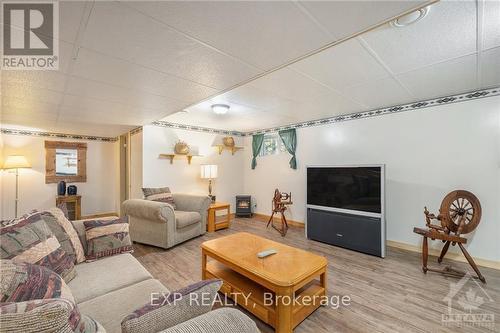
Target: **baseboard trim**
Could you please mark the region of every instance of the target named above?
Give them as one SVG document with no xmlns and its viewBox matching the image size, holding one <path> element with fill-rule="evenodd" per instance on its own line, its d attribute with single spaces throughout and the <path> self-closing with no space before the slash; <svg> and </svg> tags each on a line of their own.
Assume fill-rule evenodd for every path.
<svg viewBox="0 0 500 333">
<path fill-rule="evenodd" d="M 417 246 L 401 242 L 391 240 L 387 240 L 386 243 L 387 246 L 401 249 L 413 252 L 422 253 L 421 246 Z M 500 270 L 500 262 L 492 260 L 474 257 L 473 258 L 477 265 L 481 266 Z M 464 257 L 462 253 L 448 252 L 445 258 L 461 262 L 467 262 L 466 258 Z M 438 257 L 440 254 L 440 249 L 429 248 L 429 255 Z"/>
<path fill-rule="evenodd" d="M 107 213 L 102 213 L 89 215 L 83 216 L 81 216 L 81 219 L 90 219 L 106 217 L 114 216 L 118 217 L 119 215 L 115 212 L 111 212 Z"/>
<path fill-rule="evenodd" d="M 257 213 L 253 213 L 253 217 L 262 222 L 263 222 L 267 223 L 270 218 L 270 215 L 268 215 Z M 287 219 L 287 222 L 289 226 L 299 227 L 300 228 L 304 228 L 305 226 L 305 224 L 301 222 Z M 280 220 L 280 218 L 275 216 L 274 219 L 274 221 L 279 222 Z"/>
</svg>

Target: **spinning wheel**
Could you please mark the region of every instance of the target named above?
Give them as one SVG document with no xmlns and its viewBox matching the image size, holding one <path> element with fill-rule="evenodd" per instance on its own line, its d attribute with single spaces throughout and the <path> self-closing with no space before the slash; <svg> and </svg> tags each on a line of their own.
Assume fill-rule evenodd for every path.
<svg viewBox="0 0 500 333">
<path fill-rule="evenodd" d="M 462 190 L 458 190 L 449 193 L 443 200 L 440 209 L 441 218 L 446 221 L 447 227 L 450 231 L 459 234 L 466 234 L 472 232 L 479 224 L 481 217 L 481 207 L 479 201 L 475 195 L 470 192 Z M 460 222 L 463 219 L 462 229 L 459 230 Z"/>
<path fill-rule="evenodd" d="M 270 225 L 276 230 L 284 237 L 286 235 L 288 228 L 288 224 L 284 214 L 287 208 L 287 205 L 292 205 L 291 197 L 291 193 L 280 192 L 277 188 L 275 190 L 272 202 L 272 214 L 268 222 L 266 228 Z M 281 213 L 281 228 L 275 226 L 273 219 L 275 213 Z"/>
<path fill-rule="evenodd" d="M 443 200 L 440 207 L 440 214 L 436 216 L 428 211 L 426 206 L 424 212 L 428 229 L 414 228 L 414 232 L 423 236 L 422 260 L 423 264 L 422 268 L 424 272 L 433 271 L 453 275 L 463 276 L 465 273 L 454 269 L 448 266 L 441 270 L 431 268 L 427 267 L 428 249 L 428 238 L 442 240 L 445 244 L 438 259 L 438 263 L 441 263 L 449 248 L 450 244 L 453 246 L 457 244 L 469 263 L 476 273 L 478 278 L 484 283 L 487 283 L 472 258 L 463 245 L 467 242 L 466 238 L 461 237 L 461 234 L 467 234 L 476 229 L 480 222 L 481 216 L 481 206 L 477 197 L 470 192 L 463 190 L 456 190 L 448 194 Z M 436 220 L 440 221 L 440 225 L 432 224 L 432 220 Z"/>
</svg>

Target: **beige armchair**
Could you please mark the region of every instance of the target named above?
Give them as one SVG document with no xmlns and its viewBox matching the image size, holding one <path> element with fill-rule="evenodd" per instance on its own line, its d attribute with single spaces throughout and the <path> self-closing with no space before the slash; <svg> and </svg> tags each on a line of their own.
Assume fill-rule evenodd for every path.
<svg viewBox="0 0 500 333">
<path fill-rule="evenodd" d="M 166 203 L 140 199 L 130 199 L 123 202 L 122 207 L 122 212 L 129 217 L 131 239 L 136 242 L 152 245 L 164 248 L 168 248 L 185 241 L 203 234 L 206 232 L 207 215 L 207 210 L 211 202 L 209 196 L 204 196 L 172 193 L 176 207 L 175 211 L 170 204 Z"/>
</svg>

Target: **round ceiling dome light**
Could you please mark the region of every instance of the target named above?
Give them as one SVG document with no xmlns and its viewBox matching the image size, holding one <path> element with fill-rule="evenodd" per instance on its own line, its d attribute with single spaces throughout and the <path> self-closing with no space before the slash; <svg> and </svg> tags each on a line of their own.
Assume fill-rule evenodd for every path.
<svg viewBox="0 0 500 333">
<path fill-rule="evenodd" d="M 219 114 L 220 115 L 225 114 L 229 111 L 230 107 L 229 105 L 223 104 L 215 104 L 211 106 L 212 110 L 215 114 Z"/>
<path fill-rule="evenodd" d="M 417 10 L 397 18 L 390 22 L 391 25 L 395 27 L 404 27 L 415 23 L 418 21 L 422 20 L 428 14 L 430 10 L 430 6 L 426 6 L 428 7 L 422 8 Z"/>
</svg>

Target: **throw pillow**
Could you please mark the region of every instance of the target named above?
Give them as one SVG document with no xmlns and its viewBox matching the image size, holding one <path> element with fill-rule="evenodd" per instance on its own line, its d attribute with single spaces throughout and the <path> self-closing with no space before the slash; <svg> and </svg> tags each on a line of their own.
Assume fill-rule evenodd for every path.
<svg viewBox="0 0 500 333">
<path fill-rule="evenodd" d="M 60 298 L 45 299 L 31 300 L 23 302 L 0 303 L 0 325 L 2 332 L 18 332 L 27 333 L 50 332 L 81 333 L 102 333 L 106 331 L 100 325 L 88 316 L 81 315 L 74 303 L 66 299 Z"/>
<path fill-rule="evenodd" d="M 62 202 L 55 207 L 59 208 L 61 210 L 65 217 L 66 218 L 68 219 L 69 218 L 69 214 L 66 202 Z"/>
<path fill-rule="evenodd" d="M 122 253 L 128 253 L 133 252 L 133 249 L 129 233 L 128 217 L 126 216 L 112 220 L 94 220 L 84 221 L 87 245 L 87 251 L 86 255 L 87 261 L 95 260 L 104 257 Z"/>
<path fill-rule="evenodd" d="M 76 272 L 74 268 L 74 256 L 67 255 L 61 247 L 60 243 L 45 222 L 40 212 L 28 214 L 8 225 L 0 227 L 0 259 L 11 259 L 16 263 L 20 263 L 24 262 L 44 266 L 59 274 L 68 282 L 75 276 Z"/>
<path fill-rule="evenodd" d="M 52 208 L 42 213 L 43 218 L 58 240 L 61 244 L 61 246 L 66 253 L 75 256 L 76 263 L 80 263 L 85 261 L 85 253 L 82 244 L 76 231 L 71 222 L 66 217 L 61 209 L 57 208 Z"/>
<path fill-rule="evenodd" d="M 148 200 L 162 202 L 170 204 L 173 208 L 173 209 L 177 209 L 174 201 L 173 196 L 170 191 L 169 187 L 163 187 L 161 188 L 142 188 L 143 193 L 146 200 Z"/>
<path fill-rule="evenodd" d="M 0 302 L 21 302 L 36 299 L 61 298 L 67 299 L 74 302 L 74 299 L 69 288 L 60 275 L 43 266 L 26 263 L 16 264 L 10 260 L 0 260 Z"/>
<path fill-rule="evenodd" d="M 210 311 L 214 302 L 218 291 L 222 285 L 222 280 L 204 280 L 172 293 L 161 295 L 158 299 L 152 298 L 151 303 L 147 304 L 125 317 L 121 323 L 122 333 L 155 333 L 169 328 Z"/>
</svg>

